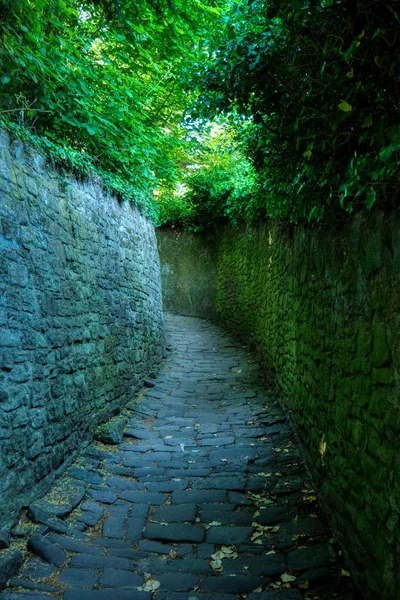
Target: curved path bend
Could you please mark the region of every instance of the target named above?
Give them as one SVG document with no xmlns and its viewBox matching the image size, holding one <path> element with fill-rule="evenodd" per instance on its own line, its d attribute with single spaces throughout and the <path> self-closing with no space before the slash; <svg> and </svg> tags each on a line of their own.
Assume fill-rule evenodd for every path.
<svg viewBox="0 0 400 600">
<path fill-rule="evenodd" d="M 139 402 L 132 402 L 124 412 L 128 418 L 124 441 L 118 447 L 91 444 L 64 476 L 61 483 L 80 486 L 86 495 L 72 512 L 45 519 L 39 515 L 35 541 L 18 576 L 13 578 L 8 589 L 0 595 L 3 600 L 61 598 L 65 600 L 266 600 L 355 600 L 349 575 L 343 565 L 320 512 L 288 422 L 272 391 L 262 385 L 260 369 L 246 348 L 238 346 L 226 332 L 204 320 L 167 315 L 166 319 L 170 350 L 166 364 L 154 387 L 146 389 Z M 17 526 L 17 533 L 32 527 L 26 520 Z"/>
</svg>

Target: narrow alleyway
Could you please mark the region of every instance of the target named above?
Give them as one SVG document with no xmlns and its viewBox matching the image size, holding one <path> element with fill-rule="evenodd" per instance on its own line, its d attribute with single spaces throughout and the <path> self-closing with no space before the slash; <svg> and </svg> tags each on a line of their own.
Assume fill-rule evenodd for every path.
<svg viewBox="0 0 400 600">
<path fill-rule="evenodd" d="M 204 320 L 167 315 L 169 352 L 165 366 L 153 387 L 147 389 L 139 402 L 132 401 L 125 412 L 129 415 L 124 442 L 118 446 L 105 446 L 94 441 L 56 485 L 52 495 L 37 504 L 39 526 L 31 547 L 47 561 L 30 553 L 18 576 L 11 580 L 11 587 L 0 595 L 2 599 L 127 600 L 299 600 L 303 598 L 327 600 L 353 600 L 350 575 L 342 564 L 320 512 L 288 423 L 272 391 L 262 385 L 260 369 L 249 352 L 235 343 L 227 333 Z M 25 518 L 18 526 L 21 536 L 33 526 Z M 60 485 L 74 495 L 58 496 Z M 40 519 L 40 509 L 53 517 Z M 68 502 L 73 511 L 62 509 Z"/>
</svg>

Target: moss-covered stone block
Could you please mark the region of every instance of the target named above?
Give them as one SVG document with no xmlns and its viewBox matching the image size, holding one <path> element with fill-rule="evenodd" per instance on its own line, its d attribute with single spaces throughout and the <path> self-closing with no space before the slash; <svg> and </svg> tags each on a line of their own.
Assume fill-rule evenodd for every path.
<svg viewBox="0 0 400 600">
<path fill-rule="evenodd" d="M 372 351 L 372 363 L 374 367 L 384 367 L 390 364 L 391 354 L 388 342 L 386 330 L 386 326 L 382 324 L 378 324 L 374 326 L 373 342 Z"/>
</svg>

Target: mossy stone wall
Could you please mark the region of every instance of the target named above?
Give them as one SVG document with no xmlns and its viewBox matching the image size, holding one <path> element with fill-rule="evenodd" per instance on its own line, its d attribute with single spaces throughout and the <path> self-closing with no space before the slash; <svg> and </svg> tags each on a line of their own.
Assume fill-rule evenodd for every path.
<svg viewBox="0 0 400 600">
<path fill-rule="evenodd" d="M 97 424 L 119 410 L 142 385 L 144 378 L 160 363 L 163 353 L 163 322 L 159 262 L 153 225 L 132 206 L 104 193 L 99 183 L 77 181 L 72 177 L 63 177 L 47 164 L 44 158 L 0 131 L 0 510 L 0 529 L 10 525 L 18 515 L 18 510 L 44 492 L 66 463 L 91 436 Z"/>
<path fill-rule="evenodd" d="M 170 228 L 159 228 L 157 232 L 157 240 L 161 264 L 162 293 L 164 309 L 169 312 L 178 314 L 210 318 L 215 316 L 216 272 L 218 235 L 216 230 L 196 233 L 179 232 Z"/>
<path fill-rule="evenodd" d="M 273 369 L 284 402 L 290 411 L 331 524 L 341 537 L 361 586 L 368 588 L 372 598 L 383 600 L 398 600 L 400 592 L 400 408 L 399 381 L 400 353 L 400 212 L 389 217 L 379 214 L 358 216 L 342 229 L 290 227 L 268 224 L 237 231 L 226 229 L 221 233 L 218 254 L 216 307 L 219 319 L 261 351 L 267 365 Z"/>
</svg>

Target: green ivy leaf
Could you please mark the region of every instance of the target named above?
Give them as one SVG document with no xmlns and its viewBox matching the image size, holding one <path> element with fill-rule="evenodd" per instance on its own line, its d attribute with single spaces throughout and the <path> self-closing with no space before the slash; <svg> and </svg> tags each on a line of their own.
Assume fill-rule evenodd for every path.
<svg viewBox="0 0 400 600">
<path fill-rule="evenodd" d="M 346 112 L 352 112 L 353 110 L 352 106 L 346 101 L 342 100 L 338 105 L 338 107 L 341 111 Z"/>
</svg>

